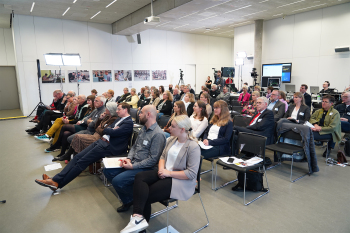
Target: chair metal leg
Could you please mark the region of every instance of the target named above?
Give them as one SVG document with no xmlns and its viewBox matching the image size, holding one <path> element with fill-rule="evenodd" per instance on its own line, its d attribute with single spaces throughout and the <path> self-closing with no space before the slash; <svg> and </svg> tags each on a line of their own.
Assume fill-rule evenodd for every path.
<svg viewBox="0 0 350 233">
<path fill-rule="evenodd" d="M 207 220 L 207 224 L 204 226 L 193 232 L 194 233 L 196 233 L 209 226 L 209 220 L 205 209 L 204 206 L 200 193 L 198 193 L 202 206 Z"/>
<path fill-rule="evenodd" d="M 265 195 L 270 191 L 267 179 L 265 166 L 263 166 L 265 177 L 267 185 L 267 191 L 260 195 L 254 199 L 247 203 L 245 203 L 245 194 L 246 178 L 246 174 L 245 172 L 244 187 L 244 205 L 247 206 L 258 199 Z"/>
<path fill-rule="evenodd" d="M 213 191 L 217 191 L 217 190 L 226 186 L 237 181 L 239 180 L 237 179 L 230 181 L 227 182 L 218 187 L 216 186 L 217 172 L 218 168 L 217 170 L 217 165 L 216 163 L 215 174 L 215 187 L 211 189 L 215 190 Z"/>
<path fill-rule="evenodd" d="M 309 172 L 293 180 L 292 181 L 292 176 L 293 172 L 292 174 L 293 164 L 293 154 L 292 156 L 291 168 L 291 172 L 290 179 L 291 183 L 293 183 L 302 178 L 306 176 L 307 175 L 311 176 L 310 175 L 310 173 Z"/>
<path fill-rule="evenodd" d="M 326 152 L 326 165 L 328 166 L 332 164 L 328 163 L 328 145 L 327 143 Z"/>
<path fill-rule="evenodd" d="M 169 211 L 173 209 L 178 207 L 178 201 L 175 202 L 177 203 L 173 205 L 161 210 L 156 212 L 152 214 L 150 218 L 153 218 L 159 215 Z"/>
<path fill-rule="evenodd" d="M 168 206 L 169 208 L 169 203 L 168 203 L 166 208 L 167 216 L 167 233 L 168 233 L 169 229 L 169 225 L 168 221 L 169 217 L 169 211 Z"/>
</svg>

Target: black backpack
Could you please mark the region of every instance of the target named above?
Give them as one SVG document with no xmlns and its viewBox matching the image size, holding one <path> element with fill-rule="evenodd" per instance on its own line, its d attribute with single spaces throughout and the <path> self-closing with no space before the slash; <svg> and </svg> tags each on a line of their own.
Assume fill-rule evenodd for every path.
<svg viewBox="0 0 350 233">
<path fill-rule="evenodd" d="M 264 189 L 263 182 L 263 175 L 265 174 L 258 171 L 252 170 L 250 170 L 250 171 L 246 173 L 246 190 L 250 190 L 255 192 L 258 191 L 262 191 L 266 192 L 268 190 Z M 244 173 L 242 172 L 238 172 L 238 177 L 237 175 L 238 180 L 238 184 L 234 187 L 231 189 L 234 191 L 238 191 L 239 189 L 243 189 L 244 185 Z"/>
</svg>

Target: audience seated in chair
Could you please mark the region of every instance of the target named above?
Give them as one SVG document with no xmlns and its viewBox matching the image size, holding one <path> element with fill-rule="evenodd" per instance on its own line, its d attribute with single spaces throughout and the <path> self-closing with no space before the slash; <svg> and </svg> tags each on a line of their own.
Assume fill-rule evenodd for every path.
<svg viewBox="0 0 350 233">
<path fill-rule="evenodd" d="M 151 89 L 151 98 L 152 96 L 150 103 L 152 105 L 156 107 L 160 101 L 159 94 L 159 93 L 158 89 Z"/>
<path fill-rule="evenodd" d="M 176 101 L 173 108 L 174 112 L 171 116 L 171 117 L 168 122 L 166 126 L 161 130 L 163 130 L 166 137 L 166 138 L 170 137 L 170 131 L 171 123 L 174 118 L 175 117 L 181 115 L 187 115 L 186 109 L 184 104 L 183 101 Z"/>
<path fill-rule="evenodd" d="M 218 85 L 214 84 L 213 83 L 212 88 L 210 92 L 210 94 L 211 98 L 217 99 L 216 98 L 220 93 L 218 89 L 217 91 L 217 86 Z"/>
<path fill-rule="evenodd" d="M 178 88 L 176 88 L 174 89 L 172 95 L 173 93 L 173 99 L 172 103 L 174 104 L 175 102 L 180 100 L 181 98 L 181 96 L 180 96 Z"/>
<path fill-rule="evenodd" d="M 322 98 L 322 109 L 318 110 L 313 113 L 309 122 L 315 127 L 312 129 L 314 136 L 314 140 L 329 140 L 325 152 L 323 153 L 323 157 L 329 157 L 332 148 L 334 148 L 336 142 L 341 142 L 341 122 L 339 113 L 333 106 L 335 100 L 333 96 L 329 95 L 324 95 Z"/>
<path fill-rule="evenodd" d="M 259 97 L 257 100 L 257 114 L 253 116 L 251 120 L 249 125 L 246 127 L 235 126 L 233 129 L 234 129 L 236 133 L 233 141 L 237 141 L 237 136 L 239 132 L 246 132 L 261 135 L 267 137 L 267 141 L 266 142 L 267 144 L 271 144 L 273 143 L 274 133 L 274 125 L 275 125 L 272 111 L 271 111 L 267 109 L 268 103 L 268 99 L 265 97 Z M 236 148 L 232 151 L 235 151 L 240 148 Z"/>
<path fill-rule="evenodd" d="M 106 93 L 107 97 L 106 100 L 106 104 L 109 102 L 116 102 L 116 99 L 114 97 L 114 91 L 111 89 L 109 89 Z"/>
<path fill-rule="evenodd" d="M 128 104 L 133 108 L 137 109 L 137 104 L 139 100 L 139 98 L 136 92 L 136 89 L 135 88 L 131 88 L 130 94 L 126 99 L 124 102 Z"/>
<path fill-rule="evenodd" d="M 70 160 L 71 155 L 74 154 L 80 153 L 80 152 L 91 144 L 99 139 L 103 136 L 103 130 L 109 126 L 116 121 L 117 117 L 117 112 L 118 104 L 114 102 L 109 102 L 111 103 L 107 103 L 104 113 L 100 115 L 99 119 L 95 122 L 95 126 L 94 129 L 95 133 L 93 134 L 79 134 L 79 132 L 70 136 L 73 139 L 69 142 L 70 146 L 66 153 L 60 156 L 55 157 L 52 161 L 55 161 L 60 160 L 58 161 Z"/>
<path fill-rule="evenodd" d="M 170 116 L 171 115 L 172 107 L 173 96 L 172 95 L 170 92 L 171 91 L 164 91 L 162 100 L 159 103 L 156 107 L 157 109 L 157 119 L 159 119 L 162 115 L 166 115 Z"/>
<path fill-rule="evenodd" d="M 149 104 L 151 100 L 150 92 L 149 90 L 145 90 L 144 93 L 144 99 L 139 98 L 141 99 L 139 100 L 137 105 L 138 109 L 138 110 L 142 110 L 140 109 L 144 107 L 144 106 Z"/>
<path fill-rule="evenodd" d="M 304 96 L 305 104 L 311 109 L 312 100 L 311 95 L 306 92 L 308 88 L 308 85 L 304 84 L 303 83 L 300 87 L 300 91 L 303 95 Z M 293 103 L 293 99 L 289 100 L 290 101 L 286 100 L 288 101 L 286 102 Z"/>
<path fill-rule="evenodd" d="M 203 138 L 203 144 L 207 146 L 214 146 L 209 149 L 201 149 L 201 154 L 205 159 L 209 158 L 213 158 L 221 156 L 230 154 L 230 141 L 232 134 L 233 127 L 233 123 L 229 113 L 228 104 L 222 100 L 214 102 L 214 116 L 211 120 L 209 125 L 205 131 Z"/>
<path fill-rule="evenodd" d="M 286 118 L 290 120 L 294 120 L 298 123 L 301 124 L 303 124 L 310 119 L 311 115 L 310 114 L 310 109 L 305 103 L 304 99 L 304 95 L 300 92 L 296 92 L 293 96 L 294 101 L 293 102 L 288 108 L 287 112 L 285 113 L 284 118 Z"/>
<path fill-rule="evenodd" d="M 339 112 L 340 116 L 341 124 L 341 128 L 342 132 L 346 132 L 349 133 L 350 131 L 350 92 L 348 91 L 344 93 L 343 92 L 341 99 L 342 97 L 342 103 L 335 106 L 335 109 Z"/>
<path fill-rule="evenodd" d="M 193 108 L 195 101 L 194 95 L 191 93 L 186 93 L 184 99 L 184 101 L 183 101 L 185 105 L 186 111 L 189 118 L 193 113 Z"/>
<path fill-rule="evenodd" d="M 156 121 L 156 114 L 157 114 L 155 106 L 148 105 L 141 109 L 139 119 L 140 117 L 140 123 L 145 126 L 140 130 L 136 142 L 132 147 L 126 158 L 121 161 L 122 168 L 118 168 L 104 169 L 103 171 L 107 179 L 111 182 L 123 204 L 123 205 L 116 210 L 119 212 L 123 212 L 129 209 L 133 202 L 133 192 L 134 178 L 138 172 L 152 170 L 158 161 L 161 154 L 164 148 L 166 140 L 163 132 L 158 125 Z"/>
<path fill-rule="evenodd" d="M 272 111 L 274 115 L 274 121 L 276 122 L 284 116 L 285 112 L 285 105 L 283 102 L 279 101 L 279 91 L 277 90 L 273 90 L 269 99 L 270 99 L 270 101 L 267 107 L 267 109 Z"/>
<path fill-rule="evenodd" d="M 250 94 L 248 92 L 248 88 L 247 86 L 243 86 L 242 91 L 242 92 L 239 97 L 238 100 L 238 101 L 247 102 L 248 102 L 250 98 Z"/>
<path fill-rule="evenodd" d="M 209 94 L 207 93 L 202 93 L 200 96 L 200 100 L 204 102 L 206 106 L 206 110 L 208 117 L 212 114 L 212 107 L 210 103 L 210 99 L 211 99 Z"/>
<path fill-rule="evenodd" d="M 127 87 L 126 86 L 123 90 L 124 95 L 123 93 L 122 97 L 121 95 L 118 101 L 116 102 L 120 103 L 125 101 L 128 96 L 130 96 L 130 95 L 129 91 Z"/>
<path fill-rule="evenodd" d="M 223 88 L 223 92 L 220 93 L 216 98 L 216 100 L 222 100 L 228 103 L 230 98 L 230 93 L 227 86 L 226 86 L 224 87 Z"/>
<path fill-rule="evenodd" d="M 167 199 L 172 198 L 186 201 L 194 194 L 198 169 L 200 161 L 200 149 L 195 138 L 191 134 L 190 130 L 191 126 L 191 122 L 187 116 L 182 115 L 174 118 L 171 124 L 171 137 L 167 140 L 166 145 L 160 158 L 158 165 L 158 170 L 153 170 L 141 172 L 136 175 L 135 180 L 133 193 L 134 199 L 133 208 L 133 212 L 128 225 L 120 233 L 140 232 L 148 227 L 151 214 L 151 204 L 157 202 Z M 140 224 L 134 224 L 138 222 Z"/>
<path fill-rule="evenodd" d="M 71 162 L 59 173 L 52 178 L 49 177 L 45 174 L 43 174 L 43 180 L 36 179 L 35 182 L 54 191 L 60 188 L 62 188 L 74 179 L 92 163 L 97 161 L 104 157 L 121 155 L 126 153 L 130 136 L 131 136 L 133 129 L 133 123 L 129 114 L 130 110 L 130 105 L 123 103 L 118 105 L 118 115 L 120 118 L 114 122 L 111 126 L 104 129 L 103 132 L 104 136 L 90 145 L 81 152 L 75 156 Z"/>
<path fill-rule="evenodd" d="M 256 91 L 254 91 L 251 95 L 252 99 L 248 104 L 243 107 L 242 114 L 246 114 L 252 116 L 254 116 L 257 112 L 257 103 L 256 105 L 257 100 L 260 96 L 260 92 Z"/>
<path fill-rule="evenodd" d="M 204 102 L 199 100 L 194 105 L 193 109 L 194 113 L 193 114 L 190 118 L 192 131 L 192 135 L 196 138 L 198 139 L 203 133 L 207 127 L 208 125 L 208 116 L 206 110 L 206 106 Z"/>
</svg>

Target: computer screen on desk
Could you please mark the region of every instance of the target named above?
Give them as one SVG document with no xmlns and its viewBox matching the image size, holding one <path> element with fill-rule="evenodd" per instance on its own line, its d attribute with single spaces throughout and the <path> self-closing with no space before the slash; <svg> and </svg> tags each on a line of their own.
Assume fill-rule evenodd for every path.
<svg viewBox="0 0 350 233">
<path fill-rule="evenodd" d="M 310 86 L 310 93 L 315 94 L 319 93 L 320 91 L 318 86 Z"/>
<path fill-rule="evenodd" d="M 272 86 L 274 88 L 280 88 L 281 81 L 281 77 L 269 77 L 268 79 L 267 86 Z"/>
</svg>

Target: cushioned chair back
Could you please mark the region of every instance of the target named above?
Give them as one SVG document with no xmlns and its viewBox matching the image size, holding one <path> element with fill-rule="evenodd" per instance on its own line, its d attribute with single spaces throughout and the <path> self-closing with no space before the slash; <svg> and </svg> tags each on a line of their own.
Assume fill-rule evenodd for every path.
<svg viewBox="0 0 350 233">
<path fill-rule="evenodd" d="M 239 126 L 244 127 L 248 126 L 250 122 L 252 119 L 253 118 L 243 116 L 241 115 L 235 115 L 234 118 L 233 122 L 234 126 Z"/>
<path fill-rule="evenodd" d="M 266 140 L 267 138 L 263 136 L 244 132 L 240 132 L 238 136 L 238 140 L 237 145 L 238 149 L 244 152 L 246 152 L 257 155 L 261 155 L 264 160 L 265 156 L 265 150 Z"/>
<path fill-rule="evenodd" d="M 230 100 L 230 105 L 231 107 L 236 106 L 237 107 L 241 107 L 241 101 L 235 100 Z"/>
<path fill-rule="evenodd" d="M 158 124 L 161 129 L 163 129 L 167 124 L 171 116 L 163 115 L 162 115 L 158 121 Z"/>
<path fill-rule="evenodd" d="M 137 109 L 133 108 L 130 108 L 130 115 L 132 118 L 136 120 L 137 116 Z"/>
</svg>

